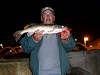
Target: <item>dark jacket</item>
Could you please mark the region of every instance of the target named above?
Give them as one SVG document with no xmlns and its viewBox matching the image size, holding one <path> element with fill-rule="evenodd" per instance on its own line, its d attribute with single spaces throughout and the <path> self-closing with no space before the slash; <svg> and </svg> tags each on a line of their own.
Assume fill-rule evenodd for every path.
<svg viewBox="0 0 100 75">
<path fill-rule="evenodd" d="M 21 47 L 22 45 L 22 50 L 27 53 L 31 55 L 30 58 L 30 66 L 34 74 L 34 75 L 38 75 L 39 71 L 39 67 L 38 54 L 39 49 L 42 43 L 43 39 L 41 40 L 39 40 L 41 41 L 37 43 L 33 40 L 32 36 L 28 37 L 26 34 L 25 37 L 23 37 L 20 41 Z M 68 72 L 69 66 L 69 61 L 68 61 L 66 52 L 74 49 L 74 48 L 76 44 L 72 36 L 72 34 L 67 41 L 63 43 L 61 40 L 60 36 L 58 35 L 57 37 L 59 48 L 60 63 L 61 71 L 61 75 L 66 75 L 67 70 Z"/>
</svg>

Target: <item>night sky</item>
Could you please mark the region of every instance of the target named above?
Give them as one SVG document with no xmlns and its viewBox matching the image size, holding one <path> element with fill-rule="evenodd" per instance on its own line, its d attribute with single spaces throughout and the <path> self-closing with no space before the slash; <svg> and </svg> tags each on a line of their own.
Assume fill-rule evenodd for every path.
<svg viewBox="0 0 100 75">
<path fill-rule="evenodd" d="M 0 39 L 0 43 L 5 43 L 13 40 L 14 41 L 13 33 L 18 30 L 23 29 L 23 28 L 26 24 L 33 23 L 41 23 L 40 18 L 40 13 L 42 8 L 46 6 L 52 7 L 55 11 L 56 20 L 55 22 L 56 24 L 67 25 L 72 28 L 72 32 L 74 36 L 74 37 L 83 39 L 81 38 L 85 35 L 89 35 L 93 41 L 93 39 L 95 39 L 100 38 L 100 11 L 99 13 L 100 7 L 100 3 L 99 1 L 89 2 L 86 0 L 82 1 L 84 0 L 79 1 L 77 0 L 60 0 L 35 0 L 32 2 L 27 1 L 19 2 L 21 1 L 9 2 L 2 2 L 3 5 L 1 9 L 1 20 L 0 35 L 1 33 Z"/>
</svg>

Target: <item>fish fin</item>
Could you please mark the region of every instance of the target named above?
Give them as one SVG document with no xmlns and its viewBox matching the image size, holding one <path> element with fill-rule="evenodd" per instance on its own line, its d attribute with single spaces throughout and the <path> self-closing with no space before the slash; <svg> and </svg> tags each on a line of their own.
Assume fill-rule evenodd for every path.
<svg viewBox="0 0 100 75">
<path fill-rule="evenodd" d="M 16 31 L 13 35 L 15 37 L 16 43 L 21 37 L 21 33 L 20 35 L 21 31 Z"/>
</svg>

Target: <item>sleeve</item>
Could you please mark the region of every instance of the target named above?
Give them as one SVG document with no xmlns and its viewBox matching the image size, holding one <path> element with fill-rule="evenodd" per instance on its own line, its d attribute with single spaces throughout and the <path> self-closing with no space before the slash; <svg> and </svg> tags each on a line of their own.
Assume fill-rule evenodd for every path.
<svg viewBox="0 0 100 75">
<path fill-rule="evenodd" d="M 72 33 L 68 40 L 64 40 L 66 41 L 62 42 L 63 47 L 66 51 L 70 51 L 73 50 L 76 45 L 75 41 L 72 36 Z"/>
<path fill-rule="evenodd" d="M 28 53 L 32 53 L 30 52 L 35 49 L 35 46 L 36 48 L 39 44 L 39 42 L 35 42 L 32 37 L 33 36 L 28 37 L 26 34 L 19 42 L 19 43 L 21 46 L 21 47 L 24 52 L 30 54 Z"/>
</svg>

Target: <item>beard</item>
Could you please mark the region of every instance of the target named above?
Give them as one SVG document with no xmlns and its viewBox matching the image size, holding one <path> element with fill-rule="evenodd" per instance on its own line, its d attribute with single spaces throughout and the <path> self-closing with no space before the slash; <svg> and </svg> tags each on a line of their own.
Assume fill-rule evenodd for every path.
<svg viewBox="0 0 100 75">
<path fill-rule="evenodd" d="M 44 17 L 43 19 L 42 17 L 43 23 L 48 24 L 54 24 L 54 19 L 51 17 Z"/>
<path fill-rule="evenodd" d="M 47 18 L 46 21 L 48 23 L 53 21 L 49 18 Z"/>
</svg>

